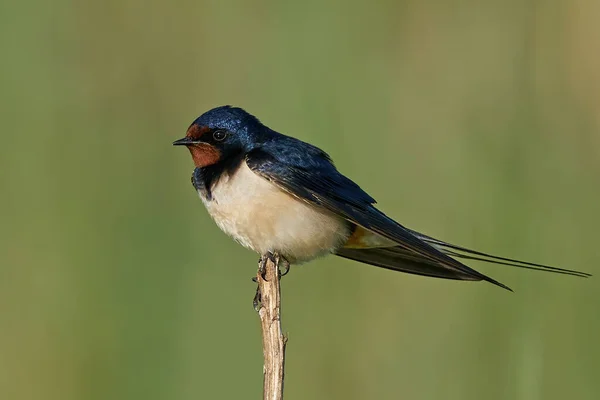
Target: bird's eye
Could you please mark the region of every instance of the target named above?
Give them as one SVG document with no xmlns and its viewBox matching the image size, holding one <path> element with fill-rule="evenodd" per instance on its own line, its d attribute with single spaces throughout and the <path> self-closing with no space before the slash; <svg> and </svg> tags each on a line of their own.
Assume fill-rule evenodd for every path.
<svg viewBox="0 0 600 400">
<path fill-rule="evenodd" d="M 224 140 L 227 136 L 227 133 L 223 130 L 215 130 L 213 133 L 213 139 L 216 141 L 220 141 Z"/>
</svg>

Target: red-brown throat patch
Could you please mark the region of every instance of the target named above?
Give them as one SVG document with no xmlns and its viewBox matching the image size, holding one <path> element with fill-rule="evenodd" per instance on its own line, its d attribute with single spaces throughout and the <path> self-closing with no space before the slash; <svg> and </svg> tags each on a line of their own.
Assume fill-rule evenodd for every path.
<svg viewBox="0 0 600 400">
<path fill-rule="evenodd" d="M 221 156 L 221 152 L 215 147 L 207 143 L 200 143 L 187 146 L 191 154 L 194 163 L 196 167 L 206 167 L 212 165 L 216 163 L 220 160 Z"/>
<path fill-rule="evenodd" d="M 189 145 L 187 147 L 191 154 L 196 167 L 206 167 L 217 163 L 221 157 L 221 151 L 209 143 L 198 143 Z M 209 133 L 212 130 L 206 126 L 199 126 L 194 124 L 189 127 L 186 133 L 186 136 L 194 140 L 198 140 L 205 134 Z"/>
</svg>

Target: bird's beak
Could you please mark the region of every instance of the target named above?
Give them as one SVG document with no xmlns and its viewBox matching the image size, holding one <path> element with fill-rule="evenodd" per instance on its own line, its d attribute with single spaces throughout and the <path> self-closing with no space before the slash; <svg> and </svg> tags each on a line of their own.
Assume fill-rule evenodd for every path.
<svg viewBox="0 0 600 400">
<path fill-rule="evenodd" d="M 185 146 L 194 144 L 194 140 L 192 138 L 188 137 L 184 137 L 173 142 L 172 144 L 175 146 L 183 145 Z"/>
</svg>

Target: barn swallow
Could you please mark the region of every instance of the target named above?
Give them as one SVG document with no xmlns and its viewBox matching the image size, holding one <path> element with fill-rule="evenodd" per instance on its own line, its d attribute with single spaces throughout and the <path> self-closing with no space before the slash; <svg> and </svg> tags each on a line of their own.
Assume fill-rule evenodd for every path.
<svg viewBox="0 0 600 400">
<path fill-rule="evenodd" d="M 190 152 L 195 166 L 192 176 L 192 183 L 209 213 L 220 229 L 244 246 L 262 255 L 277 253 L 290 263 L 302 263 L 330 253 L 341 257 L 392 270 L 432 277 L 471 281 L 486 281 L 509 290 L 507 286 L 459 262 L 458 258 L 584 277 L 591 276 L 586 273 L 496 256 L 473 250 L 436 239 L 405 227 L 375 208 L 375 200 L 355 183 L 337 170 L 328 154 L 313 145 L 279 133 L 262 124 L 256 117 L 237 107 L 223 106 L 205 112 L 190 125 L 184 138 L 176 141 L 172 144 L 186 146 Z"/>
</svg>

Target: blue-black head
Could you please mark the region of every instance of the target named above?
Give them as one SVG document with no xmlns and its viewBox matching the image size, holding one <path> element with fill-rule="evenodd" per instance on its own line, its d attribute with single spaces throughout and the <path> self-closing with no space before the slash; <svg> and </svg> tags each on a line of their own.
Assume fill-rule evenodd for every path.
<svg viewBox="0 0 600 400">
<path fill-rule="evenodd" d="M 258 119 L 241 108 L 229 106 L 222 106 L 207 111 L 195 120 L 188 129 L 185 137 L 174 142 L 173 145 L 184 145 L 189 149 L 196 167 L 204 168 L 219 163 L 224 163 L 240 157 L 254 148 L 268 133 L 269 129 L 262 125 Z"/>
</svg>

